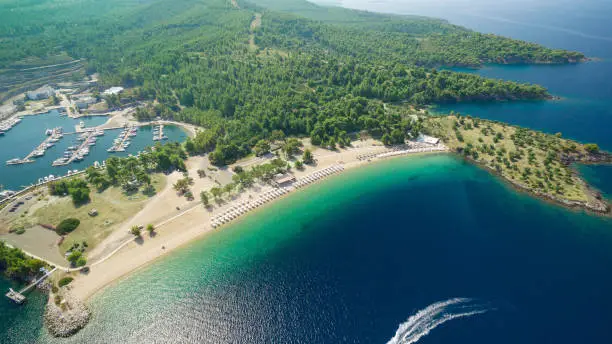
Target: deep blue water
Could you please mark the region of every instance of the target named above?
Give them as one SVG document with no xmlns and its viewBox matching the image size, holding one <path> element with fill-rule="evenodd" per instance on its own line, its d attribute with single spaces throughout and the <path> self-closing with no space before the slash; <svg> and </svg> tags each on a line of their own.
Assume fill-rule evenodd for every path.
<svg viewBox="0 0 612 344">
<path fill-rule="evenodd" d="M 490 174 L 456 158 L 441 156 L 421 159 L 397 159 L 350 172 L 299 193 L 173 254 L 101 293 L 93 301 L 95 318 L 78 336 L 64 341 L 47 338 L 36 312 L 24 316 L 32 332 L 15 332 L 16 325 L 6 321 L 9 313 L 0 310 L 0 343 L 33 343 L 33 333 L 44 343 L 383 343 L 391 339 L 400 324 L 429 305 L 457 297 L 473 298 L 466 309 L 487 312 L 449 321 L 417 341 L 421 344 L 456 343 L 487 344 L 612 343 L 612 273 L 612 220 L 561 208 L 512 190 Z M 607 37 L 612 32 L 608 23 L 612 9 L 610 2 L 590 0 L 582 2 L 544 1 L 488 2 L 477 5 L 458 0 L 444 7 L 403 1 L 368 1 L 371 10 L 429 14 L 433 9 L 462 25 L 559 47 L 579 49 L 592 56 L 611 57 Z M 478 73 L 515 80 L 538 82 L 565 99 L 558 102 L 493 105 L 468 109 L 473 115 L 504 120 L 590 142 L 611 150 L 609 62 L 605 61 L 574 66 L 486 68 Z M 610 169 L 587 166 L 580 169 L 599 189 L 612 190 Z M 437 320 L 421 316 L 422 332 Z M 24 311 L 42 311 L 42 304 L 30 303 Z"/>
<path fill-rule="evenodd" d="M 105 150 L 111 147 L 114 139 L 119 135 L 120 129 L 106 131 L 105 135 L 97 138 L 97 145 L 90 147 L 90 154 L 82 161 L 73 163 L 67 166 L 53 167 L 52 162 L 62 156 L 67 147 L 77 145 L 77 135 L 66 135 L 54 146 L 48 149 L 44 156 L 36 159 L 34 163 L 19 165 L 5 165 L 6 161 L 15 158 L 23 158 L 41 143 L 46 137 L 44 133 L 47 128 L 62 127 L 66 133 L 75 131 L 75 125 L 82 121 L 89 127 L 100 125 L 106 122 L 108 118 L 104 116 L 97 116 L 87 117 L 76 120 L 66 117 L 61 117 L 58 112 L 52 111 L 48 113 L 35 116 L 25 116 L 21 122 L 3 136 L 0 136 L 0 182 L 6 189 L 17 190 L 36 182 L 40 178 L 52 174 L 56 176 L 65 175 L 68 170 L 82 170 L 91 165 L 96 161 L 101 162 L 105 160 L 110 156 L 126 156 L 130 154 L 134 154 L 155 143 L 152 139 L 152 127 L 141 127 L 136 137 L 131 138 L 132 143 L 125 152 L 109 153 Z M 185 131 L 175 126 L 165 126 L 164 131 L 170 141 L 183 141 L 186 137 Z"/>
<path fill-rule="evenodd" d="M 498 344 L 585 343 L 609 343 L 612 339 L 611 321 L 612 255 L 612 221 L 553 206 L 513 190 L 485 171 L 452 156 L 394 159 L 343 174 L 298 193 L 169 256 L 98 295 L 92 303 L 96 318 L 81 332 L 69 340 L 51 340 L 41 331 L 40 343 L 383 343 L 393 336 L 400 324 L 429 305 L 458 297 L 474 299 L 464 305 L 442 308 L 446 313 L 477 309 L 486 313 L 445 322 L 420 339 L 418 343 L 494 343 Z M 435 324 L 435 320 L 423 315 L 413 338 Z"/>
</svg>

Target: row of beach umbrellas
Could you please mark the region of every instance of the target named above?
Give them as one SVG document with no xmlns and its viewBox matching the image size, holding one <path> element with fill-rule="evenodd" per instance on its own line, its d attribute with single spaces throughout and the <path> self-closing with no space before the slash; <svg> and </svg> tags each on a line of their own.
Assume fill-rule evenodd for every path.
<svg viewBox="0 0 612 344">
<path fill-rule="evenodd" d="M 301 179 L 293 185 L 297 188 L 302 187 L 309 184 L 317 181 L 323 178 L 332 174 L 340 172 L 345 168 L 339 165 L 335 165 L 315 172 Z"/>
<path fill-rule="evenodd" d="M 341 172 L 344 168 L 338 164 L 330 167 L 317 171 L 299 180 L 292 186 L 273 189 L 266 192 L 260 196 L 255 200 L 244 201 L 239 204 L 232 207 L 227 210 L 222 214 L 212 218 L 211 223 L 212 227 L 216 228 L 224 224 L 229 222 L 238 217 L 279 197 L 290 192 L 296 188 L 298 188 L 314 182 L 320 179 L 335 173 Z"/>
</svg>

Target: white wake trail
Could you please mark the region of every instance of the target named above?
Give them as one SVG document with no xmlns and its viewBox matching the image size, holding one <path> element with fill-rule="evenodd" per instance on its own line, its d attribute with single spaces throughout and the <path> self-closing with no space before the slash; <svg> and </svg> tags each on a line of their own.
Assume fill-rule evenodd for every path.
<svg viewBox="0 0 612 344">
<path fill-rule="evenodd" d="M 387 344 L 410 344 L 415 343 L 423 337 L 427 335 L 435 328 L 451 320 L 475 315 L 484 313 L 488 311 L 482 305 L 474 303 L 471 299 L 463 298 L 456 298 L 435 303 L 409 317 L 406 322 L 401 323 L 394 337 L 389 340 Z"/>
</svg>

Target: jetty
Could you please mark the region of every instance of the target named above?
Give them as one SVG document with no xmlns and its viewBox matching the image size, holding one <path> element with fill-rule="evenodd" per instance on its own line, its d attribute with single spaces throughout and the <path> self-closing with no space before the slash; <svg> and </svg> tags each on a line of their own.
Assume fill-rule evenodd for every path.
<svg viewBox="0 0 612 344">
<path fill-rule="evenodd" d="M 164 127 L 163 123 L 158 126 L 154 126 L 153 129 L 153 139 L 154 141 L 158 141 L 167 139 L 167 136 L 165 136 L 163 131 Z"/>
<path fill-rule="evenodd" d="M 106 151 L 110 152 L 124 152 L 128 148 L 131 143 L 130 138 L 137 135 L 137 127 L 132 126 L 130 127 L 126 127 L 114 141 L 113 146 Z"/>
<path fill-rule="evenodd" d="M 18 304 L 23 304 L 26 300 L 24 294 L 36 286 L 53 273 L 57 270 L 57 266 L 51 270 L 52 271 L 47 272 L 41 277 L 19 291 L 16 291 L 9 287 L 9 292 L 6 293 L 5 296 L 14 302 Z"/>
<path fill-rule="evenodd" d="M 69 150 L 65 152 L 65 157 L 55 160 L 52 164 L 53 167 L 60 166 L 64 166 L 69 164 L 74 161 L 78 161 L 83 160 L 85 155 L 89 154 L 89 146 L 92 146 L 96 144 L 96 136 L 100 136 L 100 132 L 96 131 L 92 131 L 81 134 L 79 138 L 82 142 L 79 146 L 69 147 Z"/>
<path fill-rule="evenodd" d="M 51 147 L 63 137 L 63 131 L 61 127 L 58 127 L 53 129 L 47 129 L 46 134 L 49 136 L 25 157 L 22 159 L 14 159 L 7 161 L 7 165 L 16 165 L 30 163 L 36 161 L 32 158 L 40 157 L 44 155 L 47 149 Z"/>
</svg>

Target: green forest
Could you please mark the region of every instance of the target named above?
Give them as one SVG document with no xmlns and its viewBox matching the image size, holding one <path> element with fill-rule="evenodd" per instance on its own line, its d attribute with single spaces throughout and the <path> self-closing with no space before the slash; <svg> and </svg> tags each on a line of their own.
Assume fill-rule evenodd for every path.
<svg viewBox="0 0 612 344">
<path fill-rule="evenodd" d="M 375 137 L 385 137 L 387 143 L 402 142 L 408 132 L 418 132 L 419 124 L 411 121 L 401 112 L 387 110 L 387 104 L 400 104 L 407 108 L 418 108 L 437 103 L 487 101 L 537 100 L 551 97 L 541 86 L 487 79 L 478 76 L 438 69 L 459 66 L 478 67 L 486 63 L 573 63 L 585 59 L 581 53 L 549 49 L 538 45 L 497 36 L 477 33 L 441 20 L 419 17 L 387 15 L 335 8 L 325 8 L 300 0 L 269 0 L 237 1 L 237 7 L 231 0 L 106 0 L 2 0 L 0 4 L 0 68 L 14 68 L 28 57 L 47 58 L 56 54 L 66 54 L 75 59 L 85 59 L 87 73 L 99 73 L 101 86 L 121 85 L 132 89 L 133 96 L 150 104 L 138 110 L 137 117 L 144 120 L 159 116 L 200 125 L 206 128 L 186 146 L 191 153 L 211 152 L 212 163 L 223 165 L 250 154 L 257 142 L 274 141 L 276 136 L 310 136 L 314 144 L 332 148 L 347 144 L 352 133 L 365 130 Z"/>
<path fill-rule="evenodd" d="M 39 272 L 40 268 L 44 267 L 45 265 L 41 260 L 33 259 L 25 255 L 23 251 L 19 249 L 7 246 L 3 241 L 0 241 L 0 272 L 6 276 L 21 281 L 25 281 L 30 277 L 34 276 Z"/>
</svg>

